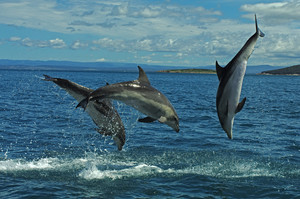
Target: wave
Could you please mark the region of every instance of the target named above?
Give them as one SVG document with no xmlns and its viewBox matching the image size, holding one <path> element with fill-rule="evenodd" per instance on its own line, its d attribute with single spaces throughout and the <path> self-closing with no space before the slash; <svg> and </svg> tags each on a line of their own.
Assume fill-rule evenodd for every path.
<svg viewBox="0 0 300 199">
<path fill-rule="evenodd" d="M 62 178 L 74 178 L 86 180 L 101 180 L 108 179 L 113 180 L 130 178 L 153 177 L 163 176 L 164 177 L 181 177 L 187 175 L 205 176 L 217 178 L 236 178 L 267 177 L 290 178 L 299 178 L 300 174 L 300 170 L 299 166 L 274 162 L 267 160 L 237 158 L 233 158 L 218 156 L 213 156 L 209 159 L 205 159 L 211 154 L 206 154 L 203 160 L 200 155 L 191 159 L 192 156 L 187 156 L 183 153 L 172 153 L 159 155 L 147 155 L 137 156 L 137 153 L 133 156 L 126 156 L 126 152 L 122 155 L 109 153 L 100 155 L 92 153 L 82 158 L 65 159 L 57 158 L 42 158 L 38 160 L 14 159 L 0 161 L 0 174 L 13 175 L 19 175 L 28 178 L 48 178 L 55 173 Z"/>
</svg>

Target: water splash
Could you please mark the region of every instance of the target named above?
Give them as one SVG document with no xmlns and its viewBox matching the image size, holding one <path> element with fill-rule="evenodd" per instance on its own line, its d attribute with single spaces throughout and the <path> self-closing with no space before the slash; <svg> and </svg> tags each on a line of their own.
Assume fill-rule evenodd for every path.
<svg viewBox="0 0 300 199">
<path fill-rule="evenodd" d="M 62 178 L 70 178 L 75 175 L 77 179 L 92 180 L 98 180 L 109 179 L 114 180 L 128 178 L 153 177 L 157 176 L 172 177 L 181 177 L 186 175 L 205 176 L 216 178 L 229 178 L 274 177 L 282 178 L 292 176 L 300 176 L 300 168 L 293 165 L 280 165 L 275 162 L 268 162 L 271 160 L 261 160 L 254 157 L 245 159 L 241 157 L 230 158 L 219 154 L 214 156 L 210 153 L 196 152 L 193 155 L 194 159 L 181 152 L 168 152 L 169 154 L 159 155 L 161 156 L 141 153 L 141 155 L 126 153 L 121 154 L 117 153 L 107 153 L 97 154 L 89 152 L 82 158 L 65 159 L 53 158 L 44 158 L 37 160 L 28 160 L 20 159 L 0 161 L 0 173 L 13 174 L 21 171 L 23 176 L 27 172 L 44 172 L 44 176 L 50 176 L 50 172 L 58 172 L 64 175 L 73 175 L 71 176 L 62 176 Z M 210 160 L 205 159 L 209 156 L 211 156 Z M 180 159 L 181 164 L 178 163 Z"/>
</svg>

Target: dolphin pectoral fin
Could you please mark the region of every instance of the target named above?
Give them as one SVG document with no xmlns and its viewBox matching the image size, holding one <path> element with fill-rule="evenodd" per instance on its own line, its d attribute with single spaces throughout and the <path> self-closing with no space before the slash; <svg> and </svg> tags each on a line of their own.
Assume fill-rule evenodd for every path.
<svg viewBox="0 0 300 199">
<path fill-rule="evenodd" d="M 138 65 L 139 72 L 139 76 L 138 81 L 145 83 L 150 85 L 150 82 L 146 74 L 143 69 L 139 66 Z"/>
<path fill-rule="evenodd" d="M 219 81 L 223 76 L 224 74 L 224 71 L 225 69 L 219 65 L 217 61 L 216 62 L 216 70 Z"/>
<path fill-rule="evenodd" d="M 235 113 L 237 113 L 241 111 L 246 101 L 246 96 L 238 105 L 236 109 Z"/>
<path fill-rule="evenodd" d="M 167 118 L 162 116 L 158 119 L 159 122 L 164 123 L 167 121 Z"/>
<path fill-rule="evenodd" d="M 148 123 L 154 122 L 156 119 L 150 117 L 146 117 L 144 118 L 138 119 L 139 122 Z"/>
<path fill-rule="evenodd" d="M 81 107 L 85 110 L 89 101 L 89 99 L 87 98 L 83 99 L 76 107 L 76 108 Z"/>
</svg>

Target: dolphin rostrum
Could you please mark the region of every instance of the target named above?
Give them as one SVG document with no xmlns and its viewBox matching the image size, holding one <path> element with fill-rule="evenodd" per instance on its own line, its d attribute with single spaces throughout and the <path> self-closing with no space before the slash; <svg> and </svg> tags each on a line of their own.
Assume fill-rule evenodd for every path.
<svg viewBox="0 0 300 199">
<path fill-rule="evenodd" d="M 122 148 L 125 143 L 125 129 L 121 119 L 118 113 L 114 107 L 109 99 L 105 99 L 101 100 L 96 100 L 90 103 L 86 108 L 87 112 L 94 122 L 100 129 L 95 129 L 101 134 L 107 136 L 112 136 L 114 141 L 119 149 L 117 150 L 122 150 Z M 51 81 L 58 85 L 66 91 L 79 102 L 87 97 L 90 93 L 94 91 L 94 90 L 65 79 L 53 78 L 47 75 L 43 75 L 45 76 L 45 81 Z"/>
<path fill-rule="evenodd" d="M 255 19 L 256 31 L 248 40 L 242 48 L 230 62 L 223 68 L 216 61 L 216 68 L 217 74 L 219 81 L 219 85 L 216 98 L 216 104 L 218 116 L 222 127 L 227 134 L 228 138 L 232 140 L 232 131 L 234 120 L 235 114 L 241 111 L 246 101 L 246 97 L 239 103 L 242 86 L 243 80 L 245 73 L 248 60 L 254 49 L 254 47 L 259 37 L 264 37 L 264 33 L 259 30 L 257 23 L 256 14 Z"/>
<path fill-rule="evenodd" d="M 124 82 L 108 85 L 99 88 L 93 92 L 85 99 L 80 102 L 76 107 L 82 107 L 85 109 L 89 103 L 98 100 L 107 98 L 121 101 L 126 104 L 136 109 L 148 117 L 139 120 L 140 122 L 144 122 L 148 123 L 157 120 L 162 123 L 164 123 L 171 127 L 177 132 L 179 132 L 179 120 L 177 114 L 175 110 L 167 98 L 159 91 L 151 86 L 147 76 L 142 68 L 138 65 L 139 73 L 139 79 L 132 81 Z"/>
</svg>

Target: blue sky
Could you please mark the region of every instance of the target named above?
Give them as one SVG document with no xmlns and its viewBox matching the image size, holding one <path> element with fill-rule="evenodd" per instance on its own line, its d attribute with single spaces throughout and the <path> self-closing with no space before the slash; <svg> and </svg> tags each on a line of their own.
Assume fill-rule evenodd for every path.
<svg viewBox="0 0 300 199">
<path fill-rule="evenodd" d="M 160 0 L 111 0 L 107 1 L 103 0 L 74 0 L 70 1 L 64 0 L 1 0 L 0 5 L 0 59 L 27 60 L 56 60 L 90 62 L 124 62 L 140 64 L 148 64 L 174 66 L 200 66 L 213 65 L 217 59 L 221 65 L 226 65 L 255 31 L 254 20 L 254 14 L 257 13 L 259 27 L 267 35 L 258 41 L 254 52 L 249 60 L 249 65 L 263 65 L 286 66 L 300 64 L 300 0 L 277 1 L 273 0 L 246 0 L 242 1 L 232 0 Z"/>
</svg>

